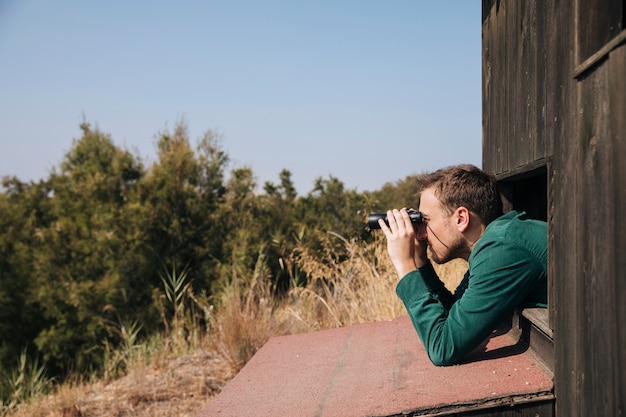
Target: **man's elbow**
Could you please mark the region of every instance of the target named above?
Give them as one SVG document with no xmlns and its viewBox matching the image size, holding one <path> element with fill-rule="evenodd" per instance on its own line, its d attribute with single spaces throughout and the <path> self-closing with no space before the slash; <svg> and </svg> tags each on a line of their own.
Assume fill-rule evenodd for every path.
<svg viewBox="0 0 626 417">
<path fill-rule="evenodd" d="M 451 366 L 457 364 L 460 359 L 457 354 L 446 352 L 439 352 L 430 351 L 428 354 L 430 360 L 435 366 L 442 367 Z"/>
<path fill-rule="evenodd" d="M 449 359 L 434 357 L 436 358 L 431 357 L 430 359 L 434 366 L 442 367 L 451 366 L 456 364 L 456 361 L 448 360 Z"/>
</svg>

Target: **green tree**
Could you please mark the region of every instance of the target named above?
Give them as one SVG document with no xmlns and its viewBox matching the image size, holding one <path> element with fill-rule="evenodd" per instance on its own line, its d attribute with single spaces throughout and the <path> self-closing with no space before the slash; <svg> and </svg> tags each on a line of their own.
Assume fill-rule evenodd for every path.
<svg viewBox="0 0 626 417">
<path fill-rule="evenodd" d="M 146 253 L 146 260 L 159 269 L 147 274 L 157 279 L 159 271 L 188 267 L 188 277 L 196 291 L 210 291 L 211 283 L 218 278 L 217 268 L 223 261 L 223 242 L 229 232 L 222 223 L 223 217 L 220 211 L 226 191 L 224 183 L 224 174 L 229 158 L 221 148 L 218 134 L 209 130 L 200 141 L 195 152 L 190 143 L 186 125 L 182 122 L 177 124 L 173 132 L 163 132 L 158 139 L 158 159 L 151 167 L 142 183 L 139 200 L 143 211 L 140 229 L 146 241 L 150 243 L 150 251 Z M 157 285 L 159 281 L 154 281 L 153 286 Z"/>
<path fill-rule="evenodd" d="M 417 188 L 415 175 L 411 175 L 392 183 L 387 183 L 379 190 L 367 194 L 370 203 L 373 210 L 381 212 L 394 208 L 410 207 L 417 209 L 419 205 L 418 189 Z"/>
<path fill-rule="evenodd" d="M 345 190 L 344 183 L 331 175 L 328 179 L 317 178 L 313 189 L 306 198 L 299 201 L 299 206 L 306 224 L 309 229 L 318 230 L 325 232 L 332 231 L 339 234 L 348 239 L 361 236 L 366 232 L 365 222 L 366 216 L 366 198 L 355 190 Z"/>
<path fill-rule="evenodd" d="M 268 246 L 267 261 L 272 271 L 278 290 L 285 290 L 293 282 L 302 282 L 302 274 L 298 271 L 294 257 L 294 250 L 302 237 L 306 229 L 303 216 L 297 211 L 297 204 L 298 196 L 292 180 L 292 173 L 284 168 L 279 174 L 280 183 L 276 185 L 267 181 L 264 186 L 265 196 L 259 196 L 261 211 L 261 217 L 266 225 L 264 229 L 266 233 L 265 238 L 269 244 Z"/>
<path fill-rule="evenodd" d="M 219 211 L 219 225 L 225 233 L 222 243 L 222 249 L 224 256 L 221 260 L 220 275 L 220 280 L 214 284 L 221 286 L 235 276 L 245 277 L 247 271 L 253 270 L 263 242 L 262 229 L 265 225 L 259 218 L 257 207 L 257 200 L 254 193 L 256 185 L 251 167 L 245 167 L 232 170 L 227 185 L 223 203 Z"/>
<path fill-rule="evenodd" d="M 131 260 L 133 240 L 128 238 L 133 232 L 123 223 L 125 208 L 138 181 L 143 174 L 141 163 L 131 154 L 116 147 L 109 136 L 91 128 L 84 122 L 81 126 L 83 135 L 66 155 L 58 173 L 53 172 L 50 178 L 49 222 L 38 231 L 40 242 L 34 255 L 35 279 L 32 298 L 41 306 L 47 326 L 39 332 L 35 342 L 52 369 L 61 372 L 69 367 L 79 370 L 97 368 L 102 356 L 98 347 L 110 334 L 107 324 L 107 311 L 114 309 L 121 315 L 130 314 L 135 307 L 136 292 L 146 289 L 133 287 L 133 280 L 124 274 L 132 267 L 124 263 Z"/>
<path fill-rule="evenodd" d="M 33 265 L 33 254 L 39 244 L 41 228 L 49 222 L 47 213 L 48 187 L 44 182 L 26 184 L 13 177 L 5 177 L 1 183 L 5 191 L 0 196 L 0 306 L 0 370 L 0 379 L 4 379 L 2 373 L 11 369 L 22 351 L 37 352 L 33 342 L 37 334 L 46 324 L 37 301 L 32 298 L 31 293 L 34 286 L 35 269 Z"/>
<path fill-rule="evenodd" d="M 220 211 L 222 218 L 220 223 L 224 229 L 229 231 L 223 245 L 226 256 L 222 269 L 220 286 L 228 282 L 234 276 L 242 277 L 248 275 L 244 271 L 252 271 L 262 258 L 277 289 L 285 289 L 296 274 L 294 263 L 291 257 L 297 242 L 298 229 L 302 225 L 295 216 L 294 207 L 297 195 L 289 170 L 282 170 L 279 175 L 280 184 L 276 185 L 270 182 L 264 184 L 265 193 L 257 194 L 253 172 L 249 166 L 232 170 L 228 183 L 224 203 Z"/>
</svg>

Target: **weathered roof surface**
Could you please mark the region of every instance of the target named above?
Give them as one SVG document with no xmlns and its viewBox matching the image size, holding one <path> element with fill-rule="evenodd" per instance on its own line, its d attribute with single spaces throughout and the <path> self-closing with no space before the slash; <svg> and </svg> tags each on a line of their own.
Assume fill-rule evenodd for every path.
<svg viewBox="0 0 626 417">
<path fill-rule="evenodd" d="M 404 317 L 393 321 L 363 324 L 342 328 L 288 336 L 274 337 L 266 343 L 222 392 L 201 411 L 197 417 L 227 416 L 305 416 L 334 417 L 391 416 L 418 410 L 428 411 L 488 404 L 524 402 L 532 398 L 550 397 L 553 386 L 551 375 L 536 363 L 533 356 L 516 345 L 517 341 L 509 333 L 493 335 L 484 345 L 471 354 L 466 363 L 450 367 L 436 367 L 431 364 L 421 343 L 408 318 Z"/>
</svg>

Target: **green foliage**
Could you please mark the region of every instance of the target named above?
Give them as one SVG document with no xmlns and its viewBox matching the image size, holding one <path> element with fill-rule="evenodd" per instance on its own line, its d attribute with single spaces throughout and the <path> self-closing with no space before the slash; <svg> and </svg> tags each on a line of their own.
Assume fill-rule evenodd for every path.
<svg viewBox="0 0 626 417">
<path fill-rule="evenodd" d="M 45 184 L 23 184 L 15 178 L 5 178 L 2 183 L 7 192 L 0 195 L 0 303 L 2 307 L 0 311 L 0 377 L 4 376 L 1 370 L 10 369 L 24 347 L 31 351 L 36 351 L 34 341 L 39 329 L 46 321 L 39 306 L 32 298 L 31 293 L 34 283 L 35 270 L 32 260 L 41 236 L 39 232 L 48 221 L 46 198 L 47 191 Z"/>
<path fill-rule="evenodd" d="M 25 350 L 23 350 L 19 357 L 17 365 L 12 371 L 7 381 L 7 392 L 4 397 L 6 398 L 1 405 L 7 410 L 11 410 L 17 405 L 47 392 L 52 382 L 46 375 L 44 366 L 39 364 L 38 360 L 30 361 L 29 360 Z"/>
<path fill-rule="evenodd" d="M 369 193 L 370 203 L 372 207 L 372 211 L 381 212 L 394 208 L 401 208 L 405 207 L 418 209 L 419 203 L 418 192 L 416 184 L 416 175 L 406 177 L 402 180 L 397 181 L 395 184 L 387 183 L 379 190 Z"/>
<path fill-rule="evenodd" d="M 116 332 L 119 336 L 121 340 L 120 344 L 115 346 L 107 340 L 104 341 L 104 364 L 103 375 L 106 380 L 110 380 L 118 377 L 126 372 L 129 365 L 137 362 L 139 358 L 146 358 L 141 350 L 142 346 L 138 344 L 139 336 L 142 326 L 136 321 L 122 321 L 115 325 Z"/>
<path fill-rule="evenodd" d="M 277 184 L 266 182 L 260 194 L 251 167 L 239 167 L 227 172 L 229 158 L 220 145 L 220 135 L 210 130 L 193 147 L 184 122 L 157 135 L 157 159 L 146 168 L 139 157 L 115 145 L 109 135 L 82 123 L 82 134 L 49 178 L 38 183 L 22 183 L 16 178 L 4 178 L 0 195 L 0 349 L 0 369 L 9 369 L 26 346 L 33 358 L 43 358 L 49 375 L 42 373 L 36 378 L 63 377 L 69 372 L 114 376 L 123 372 L 133 351 L 153 335 L 164 330 L 171 337 L 195 337 L 192 332 L 210 323 L 189 323 L 190 309 L 207 307 L 197 299 L 219 299 L 219 292 L 234 288 L 232 284 L 254 270 L 270 281 L 271 297 L 278 297 L 294 285 L 305 284 L 310 278 L 296 266 L 300 250 L 324 250 L 329 232 L 347 239 L 372 239 L 365 225 L 366 214 L 373 209 L 416 205 L 411 178 L 369 194 L 348 190 L 338 178 L 317 179 L 310 194 L 298 197 L 289 170 L 280 171 Z M 348 245 L 339 245 L 338 256 Z M 243 289 L 254 283 L 238 283 Z M 175 265 L 186 265 L 181 271 Z"/>
<path fill-rule="evenodd" d="M 345 190 L 344 184 L 338 179 L 330 176 L 328 180 L 317 178 L 313 191 L 304 200 L 303 210 L 306 214 L 306 222 L 310 228 L 326 231 L 332 231 L 349 238 L 360 236 L 365 229 L 365 222 L 366 214 L 364 210 L 366 205 L 364 196 L 353 190 Z"/>
<path fill-rule="evenodd" d="M 145 297 L 145 288 L 136 286 L 125 274 L 132 268 L 135 226 L 124 222 L 137 182 L 144 175 L 141 163 L 131 154 L 116 147 L 109 136 L 82 124 L 83 135 L 74 145 L 61 164 L 60 173 L 54 172 L 47 183 L 50 190 L 47 196 L 48 219 L 36 232 L 39 239 L 32 261 L 35 269 L 30 297 L 41 309 L 45 320 L 34 341 L 54 373 L 62 373 L 68 366 L 79 371 L 98 369 L 102 356 L 100 341 L 112 336 L 106 326 L 105 307 L 112 304 L 121 315 L 132 314 L 135 309 L 134 301 Z"/>
<path fill-rule="evenodd" d="M 169 328 L 170 322 L 173 329 L 173 333 L 176 343 L 180 339 L 185 339 L 185 331 L 192 331 L 192 326 L 183 326 L 185 311 L 185 302 L 190 289 L 190 283 L 188 279 L 188 268 L 184 268 L 181 272 L 177 272 L 175 267 L 173 267 L 171 273 L 167 273 L 165 277 L 161 276 L 165 296 L 169 302 L 173 310 L 171 323 L 167 318 L 163 319 L 166 326 L 167 334 L 170 334 Z"/>
<path fill-rule="evenodd" d="M 163 284 L 166 297 L 174 307 L 174 315 L 175 319 L 180 314 L 184 307 L 183 300 L 184 302 L 184 296 L 188 289 L 190 284 L 187 280 L 187 274 L 188 270 L 186 267 L 181 273 L 176 273 L 176 269 L 174 267 L 171 273 L 166 274 L 167 278 L 161 277 Z"/>
<path fill-rule="evenodd" d="M 152 280 L 149 285 L 154 288 L 160 285 L 158 272 L 153 266 L 162 266 L 165 262 L 176 265 L 189 265 L 189 279 L 193 281 L 197 290 L 207 290 L 216 276 L 216 267 L 223 260 L 222 243 L 228 232 L 218 221 L 223 217 L 221 210 L 226 190 L 223 180 L 228 158 L 219 145 L 219 137 L 212 133 L 207 133 L 200 142 L 196 152 L 191 148 L 186 127 L 180 123 L 172 133 L 166 132 L 162 133 L 158 142 L 158 161 L 154 163 L 140 185 L 139 201 L 141 212 L 139 223 L 141 235 L 144 241 L 149 243 L 144 254 L 148 268 L 142 275 Z"/>
</svg>

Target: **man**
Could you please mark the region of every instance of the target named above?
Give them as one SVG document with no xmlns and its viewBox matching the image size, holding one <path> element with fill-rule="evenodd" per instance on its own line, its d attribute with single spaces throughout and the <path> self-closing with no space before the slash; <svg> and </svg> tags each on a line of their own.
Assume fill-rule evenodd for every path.
<svg viewBox="0 0 626 417">
<path fill-rule="evenodd" d="M 413 225 L 406 209 L 387 211 L 388 226 L 380 219 L 379 224 L 387 239 L 388 252 L 400 279 L 396 289 L 397 294 L 403 302 L 432 362 L 440 366 L 454 364 L 479 345 L 518 307 L 547 307 L 547 226 L 545 222 L 528 219 L 524 213 L 513 211 L 502 216 L 502 202 L 495 178 L 472 165 L 460 165 L 446 168 L 418 177 L 420 196 L 419 210 L 422 214 L 422 224 Z M 459 257 L 468 261 L 469 268 L 454 294 L 447 290 L 437 276 L 427 256 L 427 248 L 438 265 Z"/>
</svg>

